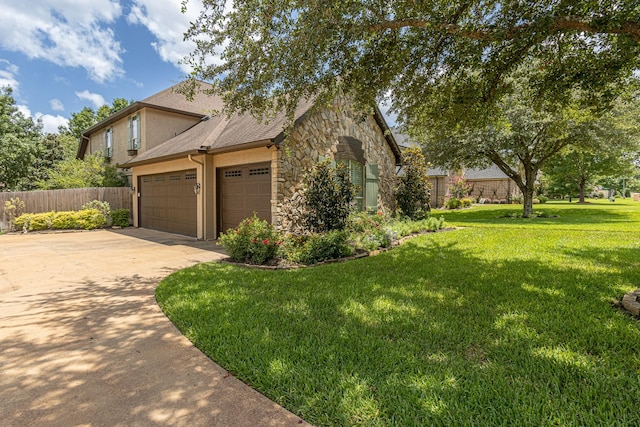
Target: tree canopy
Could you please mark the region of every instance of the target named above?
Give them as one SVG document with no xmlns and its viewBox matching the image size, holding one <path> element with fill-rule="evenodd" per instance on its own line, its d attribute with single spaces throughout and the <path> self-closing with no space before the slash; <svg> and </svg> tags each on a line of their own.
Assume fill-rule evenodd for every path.
<svg viewBox="0 0 640 427">
<path fill-rule="evenodd" d="M 584 130 L 579 140 L 579 145 L 568 146 L 561 151 L 544 166 L 543 170 L 548 180 L 548 188 L 550 192 L 562 195 L 579 195 L 579 202 L 585 202 L 585 193 L 589 187 L 607 181 L 623 178 L 630 179 L 637 173 L 637 166 L 640 162 L 640 106 L 637 100 L 632 97 L 628 100 L 621 99 L 612 111 L 596 118 Z"/>
<path fill-rule="evenodd" d="M 524 216 L 532 214 L 532 203 L 536 181 L 541 170 L 556 156 L 567 147 L 598 150 L 601 145 L 618 143 L 617 138 L 633 137 L 632 133 L 624 134 L 631 129 L 612 113 L 603 115 L 597 108 L 584 106 L 580 90 L 573 90 L 569 100 L 559 103 L 549 98 L 540 98 L 528 82 L 536 76 L 536 67 L 521 66 L 517 77 L 510 78 L 508 82 L 515 90 L 496 102 L 490 117 L 474 126 L 450 126 L 445 122 L 434 122 L 432 126 L 423 128 L 417 139 L 423 142 L 426 155 L 437 166 L 460 167 L 484 166 L 493 163 L 514 181 L 524 196 Z"/>
<path fill-rule="evenodd" d="M 640 43 L 640 10 L 634 0 L 598 2 L 592 0 L 552 1 L 525 0 L 489 1 L 414 0 L 396 1 L 366 0 L 331 1 L 317 0 L 203 0 L 199 17 L 184 36 L 198 45 L 186 60 L 194 66 L 192 85 L 184 90 L 189 93 L 198 79 L 213 82 L 212 92 L 223 95 L 227 111 L 247 111 L 258 117 L 268 116 L 277 110 L 292 111 L 300 98 L 327 100 L 340 91 L 354 96 L 362 107 L 369 107 L 388 95 L 400 119 L 411 128 L 425 126 L 435 119 L 457 125 L 484 119 L 493 113 L 486 107 L 514 89 L 508 83 L 508 77 L 519 65 L 536 60 L 540 71 L 527 84 L 540 95 L 557 99 L 570 98 L 576 87 L 591 105 L 604 106 L 616 96 L 623 83 L 639 65 Z M 196 7 L 187 0 L 183 0 L 183 8 Z"/>
<path fill-rule="evenodd" d="M 89 127 L 130 104 L 130 102 L 122 98 L 115 98 L 111 106 L 105 105 L 95 110 L 87 106 L 77 113 L 73 113 L 68 126 L 61 127 L 58 134 L 43 134 L 41 123 L 23 115 L 18 109 L 10 87 L 0 88 L 0 191 L 29 190 L 40 188 L 68 188 L 90 186 L 114 186 L 127 185 L 121 173 L 105 165 L 103 159 L 92 159 L 86 164 L 74 162 L 81 133 Z"/>
<path fill-rule="evenodd" d="M 0 184 L 2 184 L 2 190 L 8 190 L 19 189 L 23 180 L 29 173 L 37 149 L 36 145 L 41 137 L 41 123 L 23 115 L 18 109 L 10 87 L 0 88 Z"/>
</svg>

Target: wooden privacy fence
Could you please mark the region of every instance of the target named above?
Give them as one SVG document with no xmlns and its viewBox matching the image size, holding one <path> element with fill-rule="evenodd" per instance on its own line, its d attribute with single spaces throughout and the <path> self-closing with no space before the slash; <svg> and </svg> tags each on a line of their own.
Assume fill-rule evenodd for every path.
<svg viewBox="0 0 640 427">
<path fill-rule="evenodd" d="M 0 192 L 0 230 L 4 230 L 8 228 L 8 219 L 5 215 L 5 202 L 13 198 L 18 198 L 25 203 L 24 213 L 37 213 L 55 211 L 65 211 L 80 210 L 84 204 L 90 201 L 95 200 L 105 201 L 109 203 L 112 210 L 124 208 L 131 211 L 132 205 L 132 190 L 127 187 L 103 187 L 101 188 L 87 188 L 14 192 Z"/>
</svg>

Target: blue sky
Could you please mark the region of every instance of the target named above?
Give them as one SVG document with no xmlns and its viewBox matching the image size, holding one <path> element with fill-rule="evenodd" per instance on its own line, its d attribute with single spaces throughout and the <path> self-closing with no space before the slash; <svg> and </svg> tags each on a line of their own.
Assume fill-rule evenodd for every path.
<svg viewBox="0 0 640 427">
<path fill-rule="evenodd" d="M 186 14 L 181 14 L 181 0 L 30 0 L 24 3 L 13 0 L 0 0 L 0 86 L 12 86 L 19 109 L 26 115 L 41 119 L 46 132 L 56 132 L 59 125 L 65 125 L 71 114 L 87 106 L 96 108 L 119 97 L 136 100 L 141 100 L 180 81 L 190 71 L 178 62 L 192 50 L 193 45 L 182 40 L 189 23 L 197 16 L 199 0 L 189 0 Z"/>
<path fill-rule="evenodd" d="M 12 86 L 19 110 L 32 117 L 42 119 L 46 131 L 55 132 L 58 126 L 65 123 L 72 113 L 80 111 L 85 106 L 97 107 L 118 97 L 140 100 L 180 81 L 190 71 L 177 63 L 192 49 L 192 45 L 181 40 L 184 32 L 197 13 L 197 1 L 190 1 L 187 15 L 181 14 L 181 0 L 86 0 L 32 0 L 23 3 L 12 0 L 0 0 L 0 86 Z"/>
</svg>

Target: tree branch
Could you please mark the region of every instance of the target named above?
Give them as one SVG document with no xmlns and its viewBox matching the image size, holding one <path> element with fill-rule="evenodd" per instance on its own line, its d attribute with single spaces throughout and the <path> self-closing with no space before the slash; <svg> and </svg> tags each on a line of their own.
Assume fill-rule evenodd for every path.
<svg viewBox="0 0 640 427">
<path fill-rule="evenodd" d="M 503 29 L 492 26 L 486 26 L 473 29 L 464 27 L 453 23 L 436 23 L 421 19 L 412 18 L 403 20 L 386 20 L 368 27 L 369 31 L 399 30 L 405 28 L 422 28 L 434 30 L 447 35 L 453 35 L 480 41 L 499 41 L 512 40 L 533 27 L 534 23 L 527 23 Z M 597 34 L 612 34 L 628 36 L 635 40 L 640 42 L 640 23 L 633 21 L 623 22 L 617 25 L 605 26 L 594 25 L 592 21 L 578 16 L 558 16 L 553 19 L 548 27 L 548 34 L 567 32 L 585 32 Z"/>
</svg>

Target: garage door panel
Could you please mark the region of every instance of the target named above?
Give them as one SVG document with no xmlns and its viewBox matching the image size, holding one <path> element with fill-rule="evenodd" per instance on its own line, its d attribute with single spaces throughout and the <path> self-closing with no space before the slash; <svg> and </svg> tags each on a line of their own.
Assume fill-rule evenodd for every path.
<svg viewBox="0 0 640 427">
<path fill-rule="evenodd" d="M 229 228 L 235 228 L 244 218 L 251 217 L 255 211 L 260 218 L 271 222 L 271 175 L 269 162 L 264 164 L 236 166 L 224 169 L 220 173 L 219 189 L 220 193 L 220 225 L 221 231 L 225 231 Z"/>
<path fill-rule="evenodd" d="M 140 226 L 147 228 L 192 236 L 197 236 L 197 197 L 193 190 L 195 182 L 195 170 L 190 170 L 156 175 L 142 176 L 140 182 Z M 189 180 L 184 177 L 194 177 Z"/>
</svg>

